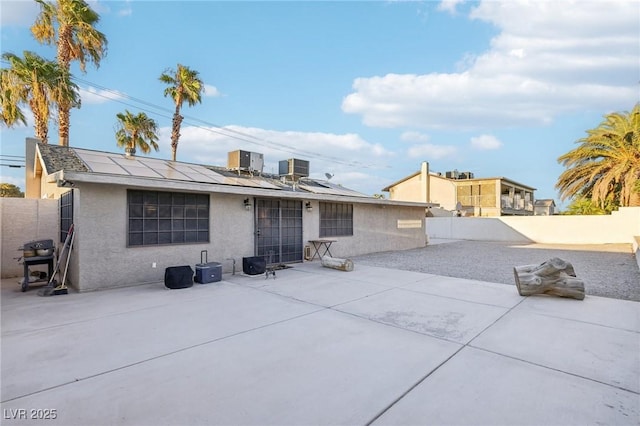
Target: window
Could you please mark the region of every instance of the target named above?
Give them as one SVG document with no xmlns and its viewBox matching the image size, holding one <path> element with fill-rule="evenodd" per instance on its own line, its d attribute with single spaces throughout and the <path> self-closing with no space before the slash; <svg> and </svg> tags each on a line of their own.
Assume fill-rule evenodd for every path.
<svg viewBox="0 0 640 426">
<path fill-rule="evenodd" d="M 353 236 L 353 205 L 349 204 L 331 203 L 320 203 L 320 222 L 319 237 L 346 236 Z"/>
<path fill-rule="evenodd" d="M 128 190 L 128 246 L 179 244 L 209 242 L 209 194 L 180 193 Z"/>
<path fill-rule="evenodd" d="M 71 226 L 73 223 L 73 190 L 70 190 L 65 193 L 61 195 L 60 202 L 60 242 L 65 242 Z"/>
</svg>

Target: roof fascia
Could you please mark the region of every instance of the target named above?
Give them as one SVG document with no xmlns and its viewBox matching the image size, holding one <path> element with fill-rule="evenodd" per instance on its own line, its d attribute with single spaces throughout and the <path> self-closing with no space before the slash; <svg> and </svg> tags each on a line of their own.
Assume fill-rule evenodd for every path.
<svg viewBox="0 0 640 426">
<path fill-rule="evenodd" d="M 60 184 L 62 180 L 77 183 L 85 183 L 126 186 L 133 188 L 141 188 L 153 190 L 178 191 L 189 191 L 239 195 L 244 196 L 271 197 L 285 199 L 298 199 L 380 205 L 418 207 L 426 208 L 430 204 L 424 203 L 379 199 L 372 197 L 345 196 L 325 194 L 316 194 L 303 191 L 285 191 L 269 189 L 265 189 L 216 184 L 181 181 L 174 181 L 161 178 L 139 178 L 98 173 L 70 172 L 59 171 L 48 176 L 47 182 Z"/>
</svg>

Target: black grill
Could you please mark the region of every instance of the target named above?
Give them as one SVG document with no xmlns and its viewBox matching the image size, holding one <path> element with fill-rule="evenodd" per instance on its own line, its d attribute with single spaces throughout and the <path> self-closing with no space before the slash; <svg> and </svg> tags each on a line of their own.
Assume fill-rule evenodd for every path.
<svg viewBox="0 0 640 426">
<path fill-rule="evenodd" d="M 46 264 L 48 268 L 48 273 L 45 279 L 39 281 L 48 282 L 53 274 L 54 268 L 54 243 L 52 239 L 45 240 L 37 240 L 28 242 L 23 245 L 23 256 L 24 276 L 21 287 L 22 291 L 26 291 L 29 285 L 29 278 L 30 274 L 29 267 L 41 264 Z M 41 251 L 45 250 L 46 254 Z"/>
<path fill-rule="evenodd" d="M 38 250 L 53 249 L 54 247 L 54 243 L 52 239 L 47 239 L 45 240 L 41 240 L 31 241 L 24 244 L 23 249 L 24 250 L 31 250 L 33 251 Z"/>
</svg>

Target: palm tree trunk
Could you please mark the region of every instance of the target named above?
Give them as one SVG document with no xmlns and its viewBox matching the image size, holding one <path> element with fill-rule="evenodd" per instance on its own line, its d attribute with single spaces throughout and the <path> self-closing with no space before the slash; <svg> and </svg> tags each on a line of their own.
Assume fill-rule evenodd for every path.
<svg viewBox="0 0 640 426">
<path fill-rule="evenodd" d="M 73 28 L 69 25 L 61 25 L 59 29 L 59 39 L 57 45 L 57 60 L 59 65 L 65 73 L 70 73 L 70 62 L 71 52 L 70 47 L 73 34 Z M 64 146 L 69 146 L 70 109 L 70 105 L 66 102 L 58 104 L 59 138 L 59 145 Z"/>
<path fill-rule="evenodd" d="M 176 161 L 178 142 L 180 135 L 180 129 L 183 118 L 179 113 L 179 107 L 177 107 L 173 117 L 172 124 L 172 135 L 171 139 L 172 157 L 172 161 Z"/>
<path fill-rule="evenodd" d="M 41 141 L 45 144 L 48 144 L 48 115 L 43 112 L 36 101 L 32 100 L 29 103 L 34 116 L 34 127 L 35 137 Z"/>
<path fill-rule="evenodd" d="M 59 109 L 58 115 L 59 127 L 59 145 L 64 146 L 69 146 L 69 138 L 70 116 L 70 108 L 66 105 L 59 104 Z"/>
</svg>

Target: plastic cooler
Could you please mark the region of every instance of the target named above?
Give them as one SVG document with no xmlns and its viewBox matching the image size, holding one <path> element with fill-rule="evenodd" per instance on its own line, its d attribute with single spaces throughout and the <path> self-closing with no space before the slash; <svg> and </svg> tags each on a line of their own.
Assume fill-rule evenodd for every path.
<svg viewBox="0 0 640 426">
<path fill-rule="evenodd" d="M 222 267 L 221 263 L 215 262 L 207 262 L 208 253 L 205 249 L 201 253 L 201 263 L 195 265 L 195 282 L 203 284 L 221 281 L 222 273 Z"/>
</svg>

